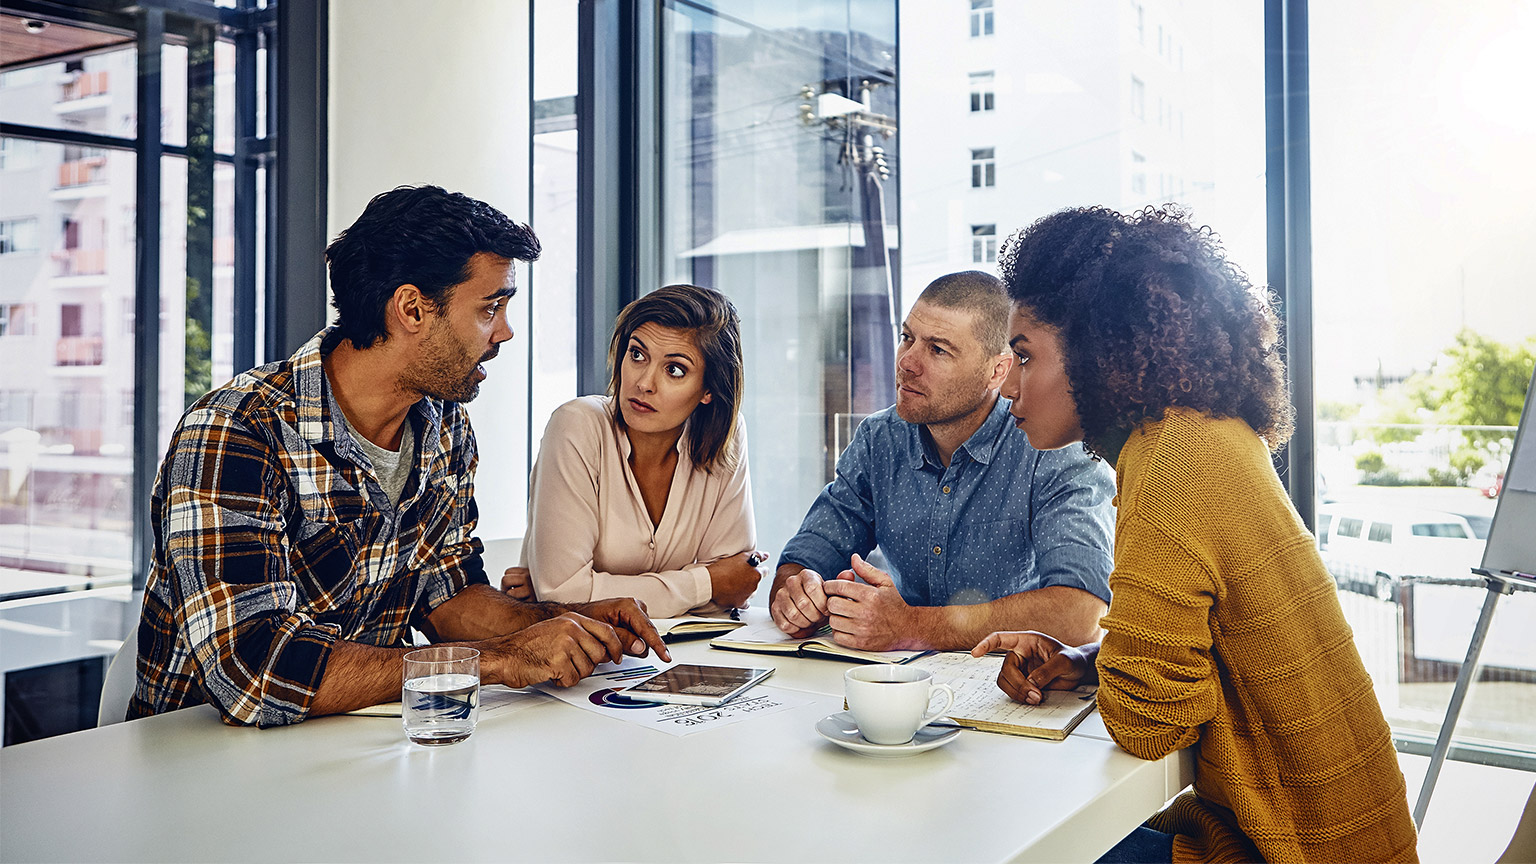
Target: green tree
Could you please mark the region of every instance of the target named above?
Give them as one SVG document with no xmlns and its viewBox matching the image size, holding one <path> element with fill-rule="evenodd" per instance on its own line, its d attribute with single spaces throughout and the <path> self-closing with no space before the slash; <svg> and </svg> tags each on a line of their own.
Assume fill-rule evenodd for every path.
<svg viewBox="0 0 1536 864">
<path fill-rule="evenodd" d="M 1468 329 L 1458 334 L 1455 343 L 1446 353 L 1450 362 L 1443 371 L 1437 367 L 1430 386 L 1439 400 L 1435 409 L 1439 419 L 1449 424 L 1513 426 L 1518 425 L 1536 360 L 1536 338 L 1529 339 L 1523 344 L 1508 345 L 1494 341 Z"/>
</svg>

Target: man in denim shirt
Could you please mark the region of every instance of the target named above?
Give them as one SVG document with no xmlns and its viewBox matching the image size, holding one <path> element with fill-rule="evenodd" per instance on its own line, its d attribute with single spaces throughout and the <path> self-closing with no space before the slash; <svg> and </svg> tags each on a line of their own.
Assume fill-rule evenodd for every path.
<svg viewBox="0 0 1536 864">
<path fill-rule="evenodd" d="M 837 643 L 864 650 L 969 649 L 995 629 L 1038 629 L 1073 645 L 1094 641 L 1109 598 L 1108 577 L 1112 564 L 1114 474 L 1077 447 L 1047 452 L 1033 449 L 997 392 L 1013 361 L 1004 341 L 1009 307 L 1001 282 L 989 274 L 972 271 L 943 276 L 925 289 L 903 325 L 897 356 L 897 403 L 865 419 L 839 460 L 835 479 L 822 491 L 780 556 L 769 609 L 779 629 L 799 638 L 830 622 Z M 862 560 L 877 545 L 891 566 L 888 574 Z"/>
</svg>

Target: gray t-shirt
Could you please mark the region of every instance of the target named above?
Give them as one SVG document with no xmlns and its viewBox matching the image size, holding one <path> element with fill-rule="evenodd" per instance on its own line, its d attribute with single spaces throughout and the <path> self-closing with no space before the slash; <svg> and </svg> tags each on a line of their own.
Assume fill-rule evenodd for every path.
<svg viewBox="0 0 1536 864">
<path fill-rule="evenodd" d="M 397 505 L 414 463 L 414 452 L 415 446 L 413 426 L 408 416 L 403 423 L 399 451 L 392 451 L 379 447 L 357 432 L 343 412 L 337 411 L 342 417 L 349 433 L 371 460 L 375 474 L 392 505 Z"/>
</svg>

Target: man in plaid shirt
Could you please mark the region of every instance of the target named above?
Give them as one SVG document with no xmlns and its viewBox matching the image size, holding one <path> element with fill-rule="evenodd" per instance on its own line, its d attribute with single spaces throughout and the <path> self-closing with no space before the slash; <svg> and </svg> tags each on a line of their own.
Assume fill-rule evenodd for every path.
<svg viewBox="0 0 1536 864">
<path fill-rule="evenodd" d="M 478 647 L 483 681 L 521 687 L 545 681 L 573 685 L 599 663 L 666 649 L 639 605 L 630 598 L 572 605 L 519 602 L 487 584 L 472 486 L 478 451 L 465 407 L 486 375 L 483 366 L 511 336 L 505 305 L 515 290 L 513 260 L 534 261 L 541 250 L 533 232 L 482 202 L 429 185 L 383 192 L 326 251 L 338 320 L 287 359 L 243 373 L 191 406 L 174 433 L 153 494 L 154 552 L 138 634 L 137 681 L 129 719 L 211 702 L 228 724 L 275 726 L 397 699 L 411 627 L 438 641 Z"/>
</svg>

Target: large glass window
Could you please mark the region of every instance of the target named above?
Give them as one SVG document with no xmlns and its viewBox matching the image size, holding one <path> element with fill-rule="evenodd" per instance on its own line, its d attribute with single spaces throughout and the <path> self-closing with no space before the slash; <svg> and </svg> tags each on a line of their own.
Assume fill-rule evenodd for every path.
<svg viewBox="0 0 1536 864">
<path fill-rule="evenodd" d="M 129 603 L 135 519 L 142 519 L 148 500 L 135 502 L 135 480 L 153 472 L 171 429 L 187 405 L 234 374 L 236 340 L 254 343 L 259 334 L 234 331 L 233 284 L 235 280 L 234 43 L 216 40 L 218 13 L 190 2 L 164 14 L 166 43 L 160 46 L 161 134 L 158 213 L 142 213 L 137 144 L 139 75 L 135 28 L 144 8 L 125 13 L 97 10 L 79 25 L 5 16 L 6 50 L 0 75 L 0 111 L 9 126 L 0 143 L 0 314 L 0 369 L 6 370 L 0 397 L 0 624 L 23 622 L 8 645 L 0 674 L 95 661 L 92 654 L 109 653 L 137 618 Z M 146 337 L 159 351 L 159 380 L 146 381 L 137 363 L 135 310 L 141 276 L 159 296 L 160 316 Z M 60 711 L 41 690 L 29 708 L 4 711 L 6 744 L 73 729 L 11 722 L 19 716 L 94 716 L 93 707 Z M 135 451 L 135 428 L 149 427 L 155 446 Z M 157 271 L 140 273 L 139 262 L 158 259 Z M 158 251 L 147 240 L 151 226 L 159 229 Z M 154 409 L 145 417 L 136 410 L 136 398 Z M 250 27 L 272 27 L 252 14 Z M 68 16 L 69 3 L 53 11 Z"/>
<path fill-rule="evenodd" d="M 1400 738 L 1427 740 L 1436 733 L 1486 591 L 1474 576 L 1536 357 L 1536 294 L 1529 282 L 1536 265 L 1536 213 L 1529 204 L 1536 195 L 1536 115 L 1524 109 L 1536 71 L 1536 7 L 1508 0 L 1450 6 L 1428 0 L 1345 0 L 1310 5 L 1312 226 L 1319 512 L 1350 516 L 1334 532 L 1369 519 L 1371 544 L 1329 542 L 1324 556 L 1341 587 L 1340 597 L 1389 719 Z M 1485 669 L 1460 718 L 1456 738 L 1491 752 L 1534 749 L 1536 717 L 1536 594 L 1518 593 L 1501 600 L 1483 652 Z"/>
<path fill-rule="evenodd" d="M 0 224 L 14 213 L 26 213 L 35 235 L 30 246 L 0 260 L 0 302 L 7 319 L 0 342 L 0 369 L 29 371 L 6 377 L 7 402 L 14 408 L 0 417 L 0 568 L 0 596 L 17 590 L 34 592 L 54 573 L 60 586 L 76 584 L 73 576 L 88 575 L 106 582 L 127 582 L 130 574 L 131 424 L 121 423 L 117 400 L 134 386 L 133 336 L 106 318 L 134 295 L 134 156 L 133 151 L 29 141 L 32 165 L 0 173 Z M 132 52 L 127 53 L 128 76 L 102 78 L 109 89 L 115 80 L 132 91 Z M 58 98 L 54 88 L 30 89 L 37 98 Z M 115 100 L 109 91 L 95 95 Z"/>
<path fill-rule="evenodd" d="M 977 44 L 944 24 L 944 10 L 936 4 L 901 4 L 902 233 L 904 299 L 909 304 L 929 281 L 945 273 L 991 265 L 995 258 L 991 235 L 1001 240 L 1036 219 L 1062 207 L 1099 204 L 1127 211 L 1170 201 L 1191 210 L 1196 221 L 1211 225 L 1254 282 L 1265 281 L 1264 85 L 1262 4 L 1208 1 L 1182 4 L 1057 4 L 1009 11 L 1022 18 L 989 43 Z M 991 112 L 973 112 L 953 97 L 976 72 L 990 73 L 1002 97 Z M 1141 122 L 1149 92 L 1177 105 L 1186 118 L 1184 137 L 1170 131 L 1166 108 L 1162 125 Z M 1189 34 L 1184 70 L 1168 60 L 1165 39 L 1152 39 L 1161 26 L 1164 33 Z M 955 145 L 975 140 L 968 153 Z"/>
<path fill-rule="evenodd" d="M 543 251 L 529 282 L 531 317 L 526 346 L 530 350 L 528 464 L 532 465 L 548 418 L 559 405 L 578 394 L 576 358 L 578 217 L 576 100 L 578 88 L 577 5 L 556 0 L 535 0 L 533 39 L 531 225 L 541 240 Z M 524 527 L 519 523 L 514 530 L 520 534 Z"/>
<path fill-rule="evenodd" d="M 859 419 L 894 400 L 894 333 L 900 297 L 897 182 L 890 175 L 895 147 L 895 2 L 791 2 L 752 0 L 708 3 L 666 2 L 662 20 L 663 281 L 685 281 L 718 288 L 730 296 L 742 313 L 747 368 L 744 404 L 760 546 L 774 550 L 793 533 Z M 951 102 L 958 111 L 967 108 L 951 89 Z"/>
</svg>

